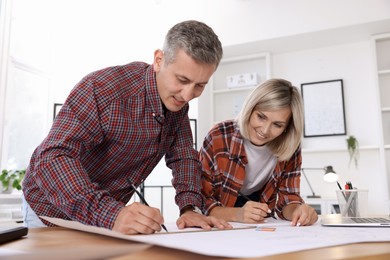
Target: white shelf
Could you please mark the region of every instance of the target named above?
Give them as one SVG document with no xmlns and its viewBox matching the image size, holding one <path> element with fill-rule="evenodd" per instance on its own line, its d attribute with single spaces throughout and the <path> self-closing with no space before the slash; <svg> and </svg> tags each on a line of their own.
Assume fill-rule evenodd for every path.
<svg viewBox="0 0 390 260">
<path fill-rule="evenodd" d="M 381 173 L 385 180 L 387 179 L 388 188 L 390 185 L 390 174 L 389 176 L 390 168 L 390 158 L 389 154 L 390 146 L 389 144 L 390 140 L 390 72 L 390 32 L 385 34 L 377 35 L 373 36 L 373 44 L 375 53 L 377 69 L 378 83 L 377 90 L 378 88 L 378 99 L 381 113 L 380 118 L 381 122 L 379 122 L 382 136 L 380 146 L 385 148 L 380 150 L 381 165 L 383 169 Z M 390 191 L 388 192 L 390 197 Z"/>
<path fill-rule="evenodd" d="M 211 122 L 220 122 L 226 120 L 235 118 L 239 112 L 246 97 L 252 92 L 255 87 L 271 77 L 270 53 L 259 53 L 251 55 L 244 55 L 222 59 L 217 71 L 213 75 L 211 82 L 212 87 L 211 96 Z M 248 86 L 228 88 L 228 78 L 235 75 L 243 75 L 248 73 L 255 73 L 258 78 L 258 82 L 254 85 Z"/>
<path fill-rule="evenodd" d="M 227 93 L 238 92 L 245 91 L 249 91 L 253 90 L 256 86 L 252 86 L 248 87 L 244 87 L 230 88 L 229 88 L 221 90 L 216 90 L 212 92 L 215 94 L 217 94 L 222 93 L 220 94 Z"/>
<path fill-rule="evenodd" d="M 385 69 L 387 70 L 382 70 L 378 71 L 378 75 L 390 75 L 390 69 Z"/>
<path fill-rule="evenodd" d="M 0 193 L 0 200 L 5 199 L 21 199 L 22 195 L 22 193 Z"/>
<path fill-rule="evenodd" d="M 348 150 L 345 148 L 330 148 L 328 149 L 302 149 L 302 152 L 305 153 L 326 153 L 341 152 L 345 152 Z M 362 151 L 369 150 L 379 150 L 379 146 L 361 146 L 359 149 Z"/>
<path fill-rule="evenodd" d="M 233 63 L 241 61 L 247 61 L 260 58 L 265 58 L 269 59 L 270 55 L 270 53 L 256 53 L 258 54 L 244 55 L 227 58 L 225 58 L 219 63 L 222 64 Z"/>
</svg>

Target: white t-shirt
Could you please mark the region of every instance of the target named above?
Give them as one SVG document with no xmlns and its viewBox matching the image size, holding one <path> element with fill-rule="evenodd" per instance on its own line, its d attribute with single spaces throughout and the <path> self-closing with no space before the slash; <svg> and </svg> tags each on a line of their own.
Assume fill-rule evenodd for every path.
<svg viewBox="0 0 390 260">
<path fill-rule="evenodd" d="M 248 162 L 245 169 L 246 174 L 244 182 L 241 191 L 244 195 L 249 195 L 256 191 L 260 190 L 267 182 L 271 176 L 277 162 L 277 158 L 272 154 L 267 145 L 259 146 L 253 145 L 250 141 L 245 139 L 244 141 L 244 145 L 247 156 Z"/>
</svg>

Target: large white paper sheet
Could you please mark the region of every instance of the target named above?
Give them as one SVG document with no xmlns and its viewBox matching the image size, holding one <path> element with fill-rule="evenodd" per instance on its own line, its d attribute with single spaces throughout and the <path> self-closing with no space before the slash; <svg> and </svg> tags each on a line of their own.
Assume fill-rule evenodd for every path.
<svg viewBox="0 0 390 260">
<path fill-rule="evenodd" d="M 126 235 L 106 229 L 102 228 L 84 225 L 78 222 L 64 220 L 55 218 L 43 217 L 45 219 L 59 226 L 123 239 L 151 244 L 188 251 L 200 254 L 214 256 L 243 258 L 246 257 L 260 257 L 297 251 L 352 243 L 367 242 L 390 241 L 390 233 L 388 228 L 360 228 L 322 227 L 319 222 L 312 226 L 292 227 L 288 221 L 270 219 L 267 223 L 258 225 L 258 228 L 232 223 L 235 229 L 229 230 L 194 232 L 200 229 L 192 229 L 178 230 L 173 222 L 165 225 L 170 233 L 163 232 L 149 235 Z"/>
</svg>

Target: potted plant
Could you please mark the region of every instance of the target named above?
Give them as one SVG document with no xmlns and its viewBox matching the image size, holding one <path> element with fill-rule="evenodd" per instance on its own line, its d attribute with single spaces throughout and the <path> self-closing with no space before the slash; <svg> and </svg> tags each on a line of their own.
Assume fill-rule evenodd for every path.
<svg viewBox="0 0 390 260">
<path fill-rule="evenodd" d="M 18 190 L 21 190 L 22 188 L 21 184 L 23 179 L 25 175 L 26 170 L 9 170 L 3 169 L 0 176 L 0 179 L 2 186 L 0 193 L 11 193 L 14 188 Z"/>
<path fill-rule="evenodd" d="M 360 156 L 359 149 L 359 143 L 355 136 L 351 135 L 346 140 L 348 152 L 350 157 L 349 164 L 349 166 L 352 162 L 353 161 L 355 165 L 356 168 L 358 168 L 358 161 Z"/>
</svg>

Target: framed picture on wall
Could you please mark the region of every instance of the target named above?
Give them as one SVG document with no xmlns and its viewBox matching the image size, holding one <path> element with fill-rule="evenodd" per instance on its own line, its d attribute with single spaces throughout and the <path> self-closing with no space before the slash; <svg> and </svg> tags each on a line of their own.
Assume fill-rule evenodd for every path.
<svg viewBox="0 0 390 260">
<path fill-rule="evenodd" d="M 54 119 L 57 115 L 61 108 L 63 104 L 58 103 L 54 103 L 53 116 L 53 121 Z"/>
<path fill-rule="evenodd" d="M 346 127 L 343 90 L 343 83 L 342 79 L 333 80 L 307 83 L 301 83 L 301 90 L 304 106 L 304 137 L 334 136 L 335 135 L 346 135 Z"/>
<path fill-rule="evenodd" d="M 194 145 L 194 149 L 197 150 L 197 120 L 195 119 L 190 119 L 190 123 L 191 129 L 193 135 Z"/>
</svg>

